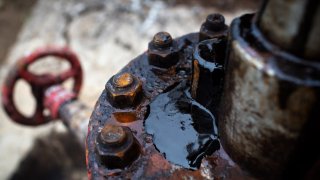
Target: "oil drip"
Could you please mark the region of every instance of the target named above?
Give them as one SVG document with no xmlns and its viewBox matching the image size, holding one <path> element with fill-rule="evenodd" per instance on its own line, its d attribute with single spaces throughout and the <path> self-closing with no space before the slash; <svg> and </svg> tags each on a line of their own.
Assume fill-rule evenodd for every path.
<svg viewBox="0 0 320 180">
<path fill-rule="evenodd" d="M 153 141 L 156 147 L 165 157 L 170 162 L 187 168 L 194 169 L 199 168 L 202 158 L 207 155 L 211 155 L 212 153 L 220 148 L 220 144 L 217 138 L 217 129 L 214 117 L 209 110 L 205 109 L 203 106 L 192 99 L 188 87 L 184 84 L 187 82 L 183 82 L 171 90 L 158 96 L 150 105 L 150 113 L 145 122 L 145 125 L 147 133 L 153 135 Z"/>
</svg>

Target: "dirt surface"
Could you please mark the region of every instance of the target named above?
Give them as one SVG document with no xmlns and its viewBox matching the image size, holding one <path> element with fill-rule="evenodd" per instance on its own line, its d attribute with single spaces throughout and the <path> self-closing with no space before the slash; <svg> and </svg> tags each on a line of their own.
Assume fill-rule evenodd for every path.
<svg viewBox="0 0 320 180">
<path fill-rule="evenodd" d="M 23 20 L 19 21 L 21 28 L 20 32 L 12 30 L 12 38 L 0 46 L 10 47 L 10 42 L 16 39 L 9 51 L 5 51 L 6 56 L 0 67 L 0 81 L 2 85 L 5 77 L 19 57 L 39 47 L 50 45 L 67 45 L 77 53 L 80 58 L 84 71 L 85 77 L 80 99 L 90 107 L 94 106 L 108 79 L 131 60 L 146 50 L 148 43 L 152 38 L 154 34 L 160 31 L 169 31 L 174 38 L 191 32 L 198 31 L 208 13 L 219 12 L 225 15 L 226 23 L 229 24 L 233 18 L 247 12 L 253 12 L 259 4 L 248 1 L 248 8 L 242 9 L 234 7 L 233 1 L 228 1 L 222 6 L 216 4 L 190 3 L 185 3 L 178 1 L 130 0 L 109 1 L 99 0 L 38 0 L 29 16 L 23 15 Z M 38 127 L 26 127 L 12 122 L 0 108 L 0 146 L 1 150 L 0 157 L 0 179 L 6 179 L 12 176 L 16 179 L 21 179 L 21 174 L 30 174 L 29 179 L 77 179 L 86 175 L 84 166 L 75 166 L 82 160 L 69 153 L 78 150 L 67 147 L 65 142 L 71 142 L 65 138 L 73 138 L 70 134 L 66 134 L 66 130 L 61 122 L 54 122 Z M 30 93 L 30 87 L 22 80 L 15 90 L 16 95 L 15 100 L 24 113 L 31 112 L 35 104 Z M 64 68 L 66 64 L 50 60 L 35 65 L 34 69 L 38 72 L 52 71 L 57 72 Z M 42 166 L 43 163 L 50 162 L 49 158 L 58 159 L 62 162 L 52 162 L 52 167 Z M 44 167 L 44 175 L 36 175 L 35 169 Z M 0 20 L 4 19 L 10 22 L 8 15 L 4 17 L 0 11 Z M 77 174 L 66 176 L 65 170 Z M 63 139 L 59 133 L 64 133 Z M 0 4 L 0 10 L 4 6 Z M 1 34 L 5 30 L 1 29 Z M 42 138 L 35 141 L 38 137 Z"/>
</svg>

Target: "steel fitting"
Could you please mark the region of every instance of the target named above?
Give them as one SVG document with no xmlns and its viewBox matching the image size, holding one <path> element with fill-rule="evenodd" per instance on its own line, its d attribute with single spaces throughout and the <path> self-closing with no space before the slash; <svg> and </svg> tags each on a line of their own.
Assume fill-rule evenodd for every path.
<svg viewBox="0 0 320 180">
<path fill-rule="evenodd" d="M 169 33 L 165 32 L 159 32 L 154 36 L 152 41 L 148 43 L 148 56 L 149 64 L 162 68 L 168 68 L 174 65 L 179 61 L 179 57 L 178 53 L 179 49 L 176 41 L 172 39 L 171 35 Z"/>
<path fill-rule="evenodd" d="M 142 84 L 140 80 L 136 77 L 129 73 L 125 72 L 124 73 L 120 73 L 112 77 L 107 83 L 105 87 L 106 92 L 107 94 L 107 98 L 112 105 L 119 108 L 123 108 L 133 106 L 141 94 L 142 90 Z"/>
<path fill-rule="evenodd" d="M 224 16 L 218 13 L 214 13 L 207 16 L 206 20 L 201 26 L 199 36 L 199 41 L 202 41 L 207 39 L 218 38 L 222 38 L 226 39 L 226 38 L 228 34 L 228 27 L 225 23 L 225 19 Z"/>
<path fill-rule="evenodd" d="M 140 153 L 140 147 L 138 142 L 133 135 L 131 131 L 128 127 L 114 125 L 106 124 L 103 128 L 99 133 L 97 137 L 95 142 L 97 151 L 102 164 L 104 164 L 107 168 L 112 169 L 119 168 L 123 168 L 131 164 L 135 160 L 136 160 Z"/>
</svg>

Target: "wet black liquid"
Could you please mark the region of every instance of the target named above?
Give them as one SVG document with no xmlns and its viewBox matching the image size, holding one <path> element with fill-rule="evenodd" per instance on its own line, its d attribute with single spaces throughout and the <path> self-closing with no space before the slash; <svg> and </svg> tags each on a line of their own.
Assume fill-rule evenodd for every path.
<svg viewBox="0 0 320 180">
<path fill-rule="evenodd" d="M 203 106 L 192 99 L 187 86 L 182 83 L 173 89 L 158 96 L 150 105 L 150 112 L 149 116 L 146 120 L 145 125 L 147 133 L 153 135 L 153 141 L 156 147 L 165 157 L 168 160 L 172 163 L 188 168 L 193 169 L 199 168 L 202 158 L 207 155 L 211 155 L 212 153 L 220 148 L 220 144 L 217 138 L 217 130 L 214 116 L 206 109 Z"/>
</svg>

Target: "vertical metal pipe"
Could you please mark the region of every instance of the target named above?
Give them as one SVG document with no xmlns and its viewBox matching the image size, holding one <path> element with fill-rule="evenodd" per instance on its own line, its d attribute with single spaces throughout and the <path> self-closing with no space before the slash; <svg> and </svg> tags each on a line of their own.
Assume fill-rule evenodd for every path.
<svg viewBox="0 0 320 180">
<path fill-rule="evenodd" d="M 260 15 L 257 19 L 256 22 L 259 28 L 267 39 L 282 49 L 304 58 L 309 59 L 320 59 L 320 54 L 318 50 L 316 50 L 315 45 L 320 43 L 320 39 L 319 35 L 320 29 L 320 13 L 319 15 L 320 2 L 315 0 L 267 0 L 261 10 Z"/>
<path fill-rule="evenodd" d="M 320 55 L 315 50 L 320 48 L 319 39 L 319 23 L 314 20 L 319 19 L 319 2 L 295 0 L 268 0 L 255 18 L 251 15 L 245 15 L 233 21 L 230 30 L 229 57 L 227 64 L 225 84 L 221 107 L 223 111 L 220 115 L 219 130 L 223 145 L 229 155 L 238 163 L 251 172 L 263 178 L 283 178 L 288 179 L 305 177 L 308 171 L 313 167 L 320 155 L 320 142 L 312 139 L 320 136 L 319 109 L 320 103 Z"/>
</svg>

